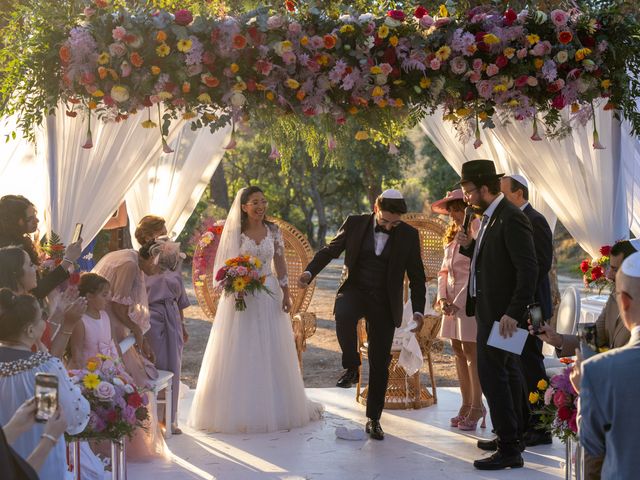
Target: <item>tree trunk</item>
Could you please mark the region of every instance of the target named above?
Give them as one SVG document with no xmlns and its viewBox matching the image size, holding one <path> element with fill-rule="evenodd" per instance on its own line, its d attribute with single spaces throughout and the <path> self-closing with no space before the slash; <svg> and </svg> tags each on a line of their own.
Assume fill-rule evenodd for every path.
<svg viewBox="0 0 640 480">
<path fill-rule="evenodd" d="M 228 187 L 223 166 L 223 160 L 222 158 L 210 180 L 210 185 L 211 201 L 216 205 L 229 211 L 230 205 L 228 195 Z"/>
<path fill-rule="evenodd" d="M 317 168 L 314 168 L 311 175 L 311 182 L 310 195 L 312 199 L 315 210 L 317 212 L 318 222 L 318 227 L 315 245 L 318 248 L 324 247 L 326 243 L 325 240 L 328 227 L 328 223 L 326 215 L 325 203 L 318 189 L 318 175 Z"/>
<path fill-rule="evenodd" d="M 366 167 L 364 171 L 364 184 L 369 202 L 371 210 L 373 210 L 374 205 L 377 198 L 382 192 L 382 188 L 380 179 L 375 176 L 370 167 Z"/>
</svg>

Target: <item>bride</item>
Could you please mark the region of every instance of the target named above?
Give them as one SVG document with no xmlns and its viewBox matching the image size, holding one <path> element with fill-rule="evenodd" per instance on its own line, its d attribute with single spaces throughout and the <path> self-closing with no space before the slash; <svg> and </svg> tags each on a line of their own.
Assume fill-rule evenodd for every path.
<svg viewBox="0 0 640 480">
<path fill-rule="evenodd" d="M 265 220 L 267 201 L 261 189 L 253 185 L 238 192 L 226 220 L 215 260 L 215 273 L 224 265 L 225 260 L 243 254 L 257 257 L 262 261 L 261 274 L 266 275 L 266 286 L 271 294 L 263 292 L 245 296 L 246 310 L 236 312 L 234 296 L 221 295 L 205 353 L 188 422 L 191 427 L 213 432 L 234 433 L 254 433 L 284 430 L 302 426 L 321 417 L 322 406 L 307 399 L 297 358 L 289 313 L 291 306 L 282 234 L 276 225 Z"/>
</svg>

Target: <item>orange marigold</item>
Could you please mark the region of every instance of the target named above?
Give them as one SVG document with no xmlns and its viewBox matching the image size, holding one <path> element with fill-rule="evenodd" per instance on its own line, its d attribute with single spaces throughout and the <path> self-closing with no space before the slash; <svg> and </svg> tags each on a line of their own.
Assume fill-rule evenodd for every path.
<svg viewBox="0 0 640 480">
<path fill-rule="evenodd" d="M 243 49 L 246 45 L 247 42 L 245 37 L 242 35 L 235 35 L 233 39 L 233 47 L 236 49 Z"/>
<path fill-rule="evenodd" d="M 141 55 L 137 52 L 133 52 L 130 56 L 130 61 L 133 66 L 138 68 L 142 66 L 144 62 L 144 60 Z"/>
<path fill-rule="evenodd" d="M 324 42 L 324 46 L 326 49 L 330 49 L 334 48 L 336 44 L 336 40 L 335 36 L 328 34 L 326 36 L 325 34 L 323 38 Z"/>
<path fill-rule="evenodd" d="M 59 56 L 63 63 L 69 63 L 71 59 L 71 53 L 68 45 L 64 44 L 60 49 L 59 52 Z"/>
</svg>

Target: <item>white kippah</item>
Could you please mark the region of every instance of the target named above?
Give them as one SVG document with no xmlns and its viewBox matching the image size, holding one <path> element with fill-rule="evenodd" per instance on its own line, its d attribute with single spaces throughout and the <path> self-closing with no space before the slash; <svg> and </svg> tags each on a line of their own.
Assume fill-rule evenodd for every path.
<svg viewBox="0 0 640 480">
<path fill-rule="evenodd" d="M 383 191 L 381 195 L 382 198 L 391 199 L 403 199 L 403 195 L 402 194 L 399 190 L 393 189 L 388 189 L 384 191 Z"/>
<path fill-rule="evenodd" d="M 631 255 L 624 260 L 621 266 L 621 271 L 626 275 L 630 277 L 636 278 L 640 278 L 640 252 L 636 252 Z"/>
<path fill-rule="evenodd" d="M 524 176 L 517 174 L 508 175 L 508 177 L 509 177 L 516 181 L 527 188 L 529 188 L 528 183 Z"/>
</svg>

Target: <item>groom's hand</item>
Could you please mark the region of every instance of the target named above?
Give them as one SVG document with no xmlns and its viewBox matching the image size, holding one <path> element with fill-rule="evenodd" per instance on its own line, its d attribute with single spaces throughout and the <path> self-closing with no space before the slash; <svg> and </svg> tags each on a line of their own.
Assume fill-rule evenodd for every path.
<svg viewBox="0 0 640 480">
<path fill-rule="evenodd" d="M 311 273 L 306 271 L 299 276 L 298 283 L 299 288 L 303 289 L 307 288 L 311 280 Z"/>
<path fill-rule="evenodd" d="M 417 312 L 413 314 L 413 320 L 418 324 L 415 328 L 411 330 L 411 332 L 416 333 L 420 332 L 422 328 L 424 321 L 424 316 L 420 313 Z"/>
</svg>

